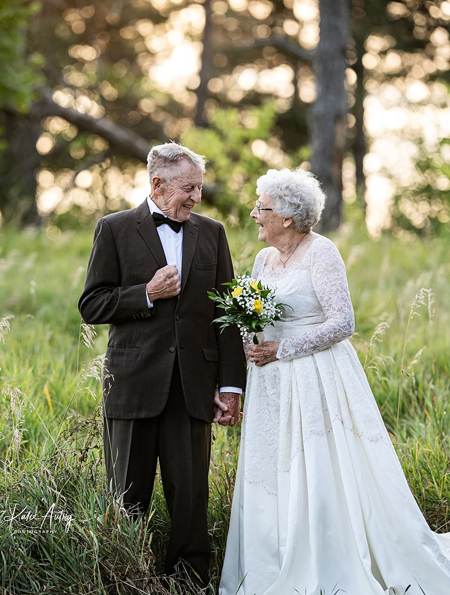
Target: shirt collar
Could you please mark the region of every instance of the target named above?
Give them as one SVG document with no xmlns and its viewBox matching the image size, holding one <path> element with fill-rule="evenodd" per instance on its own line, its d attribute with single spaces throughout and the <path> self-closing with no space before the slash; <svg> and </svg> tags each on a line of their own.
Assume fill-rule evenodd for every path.
<svg viewBox="0 0 450 595">
<path fill-rule="evenodd" d="M 153 214 L 155 212 L 162 214 L 165 217 L 167 217 L 159 208 L 150 197 L 149 195 L 147 198 L 147 201 L 150 212 L 150 214 Z"/>
</svg>

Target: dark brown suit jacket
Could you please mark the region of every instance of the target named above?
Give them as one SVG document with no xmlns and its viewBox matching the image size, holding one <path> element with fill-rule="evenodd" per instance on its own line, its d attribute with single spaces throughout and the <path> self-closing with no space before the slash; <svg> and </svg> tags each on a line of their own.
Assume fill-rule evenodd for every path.
<svg viewBox="0 0 450 595">
<path fill-rule="evenodd" d="M 223 226 L 215 220 L 193 213 L 184 224 L 183 239 L 182 286 L 180 296 L 155 301 L 154 307 L 149 310 L 146 299 L 146 284 L 158 270 L 167 264 L 157 230 L 146 200 L 139 207 L 109 215 L 99 220 L 95 231 L 93 248 L 89 262 L 84 290 L 79 302 L 79 311 L 87 324 L 110 324 L 106 368 L 113 378 L 105 377 L 103 385 L 103 414 L 111 418 L 130 419 L 153 417 L 161 413 L 167 401 L 174 364 L 177 354 L 187 408 L 191 416 L 210 422 L 213 417 L 213 399 L 216 386 L 228 386 L 245 387 L 246 366 L 242 342 L 237 328 L 233 327 L 220 334 L 218 324 L 211 324 L 214 318 L 223 314 L 206 295 L 213 288 L 223 289 L 221 284 L 233 278 L 233 267 Z"/>
</svg>

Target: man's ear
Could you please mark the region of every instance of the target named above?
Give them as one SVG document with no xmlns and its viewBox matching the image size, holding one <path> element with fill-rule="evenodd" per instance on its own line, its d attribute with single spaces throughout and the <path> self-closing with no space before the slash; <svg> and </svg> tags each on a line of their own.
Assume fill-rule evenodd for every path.
<svg viewBox="0 0 450 595">
<path fill-rule="evenodd" d="M 161 184 L 162 186 L 163 181 L 160 177 L 156 176 L 154 176 L 151 181 L 152 190 L 153 194 L 160 194 Z"/>
<path fill-rule="evenodd" d="M 290 227 L 293 223 L 293 219 L 291 218 L 284 218 L 283 222 L 283 226 L 286 228 Z"/>
</svg>

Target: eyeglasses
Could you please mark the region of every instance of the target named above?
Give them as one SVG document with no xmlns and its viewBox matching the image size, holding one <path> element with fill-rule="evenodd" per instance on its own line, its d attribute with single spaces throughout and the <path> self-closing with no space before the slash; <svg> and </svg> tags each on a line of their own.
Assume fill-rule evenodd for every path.
<svg viewBox="0 0 450 595">
<path fill-rule="evenodd" d="M 259 214 L 262 211 L 274 211 L 274 209 L 273 208 L 269 208 L 261 207 L 259 203 L 256 203 L 255 206 L 257 209 Z"/>
</svg>

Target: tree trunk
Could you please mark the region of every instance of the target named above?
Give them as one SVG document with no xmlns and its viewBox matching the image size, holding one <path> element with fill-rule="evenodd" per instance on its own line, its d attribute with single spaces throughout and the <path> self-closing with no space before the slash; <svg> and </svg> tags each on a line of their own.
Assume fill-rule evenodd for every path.
<svg viewBox="0 0 450 595">
<path fill-rule="evenodd" d="M 360 40 L 356 40 L 356 45 L 357 59 L 354 68 L 357 78 L 355 94 L 355 124 L 356 128 L 353 149 L 356 173 L 356 192 L 359 201 L 365 212 L 366 206 L 365 194 L 366 190 L 366 183 L 363 164 L 367 148 L 364 124 L 364 101 L 365 97 L 364 76 L 364 68 L 362 62 L 362 57 L 364 53 L 364 41 Z"/>
<path fill-rule="evenodd" d="M 327 201 L 322 217 L 321 230 L 326 231 L 335 229 L 339 226 L 341 219 L 342 195 L 342 166 L 345 143 L 345 129 L 347 113 L 347 101 L 345 83 L 345 72 L 347 64 L 346 53 L 349 31 L 349 0 L 319 0 L 320 16 L 320 40 L 313 61 L 317 87 L 317 98 L 312 110 L 311 132 L 312 148 L 311 169 L 317 176 L 327 196 Z"/>
<path fill-rule="evenodd" d="M 41 133 L 41 127 L 39 122 L 20 114 L 4 110 L 2 117 L 4 132 L 4 138 L 8 144 L 6 150 L 1 156 L 0 177 L 8 176 L 10 184 L 0 184 L 0 210 L 2 214 L 3 222 L 12 223 L 21 227 L 28 225 L 38 225 L 41 221 L 37 210 L 36 199 L 37 182 L 35 177 L 37 166 L 35 158 L 36 152 L 36 143 Z"/>
<path fill-rule="evenodd" d="M 107 141 L 121 153 L 145 162 L 150 148 L 149 142 L 137 134 L 132 130 L 119 125 L 115 123 L 107 118 L 96 118 L 71 108 L 62 107 L 53 100 L 51 90 L 43 88 L 40 92 L 42 99 L 35 107 L 36 117 L 58 116 L 75 125 L 81 130 L 96 134 Z M 160 126 L 155 124 L 152 128 L 152 133 L 154 137 L 165 141 L 166 139 Z"/>
<path fill-rule="evenodd" d="M 212 12 L 211 0 L 205 0 L 204 4 L 205 14 L 205 25 L 203 35 L 203 46 L 201 59 L 200 82 L 196 92 L 197 98 L 197 109 L 195 119 L 195 125 L 199 127 L 206 127 L 208 123 L 206 119 L 205 106 L 208 96 L 208 90 L 207 85 L 212 76 L 213 64 L 212 37 L 213 29 L 213 25 L 211 20 Z"/>
</svg>

